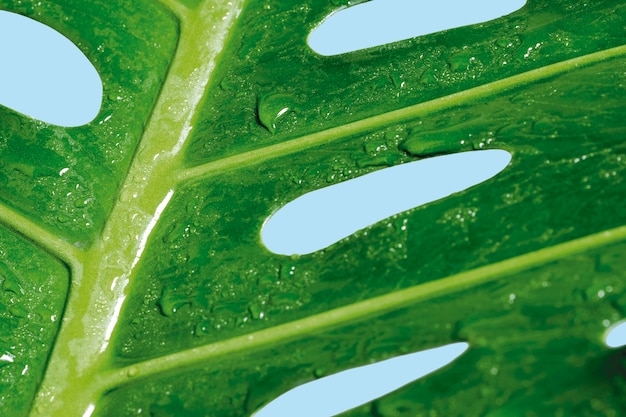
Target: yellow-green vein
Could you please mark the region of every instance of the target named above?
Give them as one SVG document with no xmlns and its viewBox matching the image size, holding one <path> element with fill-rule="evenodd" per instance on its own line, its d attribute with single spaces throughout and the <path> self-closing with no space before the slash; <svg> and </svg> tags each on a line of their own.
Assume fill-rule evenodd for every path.
<svg viewBox="0 0 626 417">
<path fill-rule="evenodd" d="M 304 136 L 281 143 L 257 149 L 180 171 L 177 177 L 182 181 L 204 177 L 231 169 L 258 164 L 271 159 L 347 138 L 386 127 L 404 121 L 431 114 L 446 109 L 462 105 L 466 103 L 497 95 L 520 86 L 566 73 L 574 69 L 591 65 L 598 62 L 626 55 L 626 44 L 605 50 L 563 61 L 453 94 L 364 119 Z"/>
</svg>

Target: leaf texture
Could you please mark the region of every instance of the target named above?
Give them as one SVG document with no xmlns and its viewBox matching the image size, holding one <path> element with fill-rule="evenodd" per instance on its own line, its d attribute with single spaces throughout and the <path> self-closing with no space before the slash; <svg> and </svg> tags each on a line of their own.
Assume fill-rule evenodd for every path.
<svg viewBox="0 0 626 417">
<path fill-rule="evenodd" d="M 344 369 L 448 343 L 466 341 L 470 350 L 451 366 L 344 415 L 399 416 L 615 416 L 624 413 L 624 351 L 608 349 L 601 341 L 607 326 L 623 318 L 626 301 L 626 214 L 621 203 L 626 192 L 625 61 L 626 5 L 616 1 L 530 0 L 519 12 L 488 22 L 334 57 L 317 56 L 305 43 L 310 30 L 346 1 L 169 0 L 32 2 L 0 0 L 0 9 L 35 18 L 69 37 L 94 64 L 103 82 L 105 96 L 99 116 L 90 124 L 73 128 L 54 127 L 0 106 L 0 356 L 0 397 L 4 416 L 245 416 L 300 383 Z M 308 192 L 389 166 L 441 154 L 475 149 L 505 149 L 513 155 L 511 165 L 497 177 L 476 187 L 384 220 L 323 250 L 300 257 L 271 254 L 260 241 L 261 225 L 276 209 Z"/>
</svg>

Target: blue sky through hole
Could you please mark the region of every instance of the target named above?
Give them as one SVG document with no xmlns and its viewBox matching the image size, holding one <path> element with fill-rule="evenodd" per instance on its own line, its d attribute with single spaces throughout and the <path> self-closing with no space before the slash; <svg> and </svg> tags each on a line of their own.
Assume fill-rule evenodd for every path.
<svg viewBox="0 0 626 417">
<path fill-rule="evenodd" d="M 102 97 L 102 87 L 100 79 L 93 67 L 71 42 L 52 33 L 50 29 L 31 20 L 0 11 L 0 60 L 4 63 L 0 69 L 0 104 L 9 107 L 47 122 L 64 126 L 74 126 L 90 122 L 97 115 Z M 487 21 L 519 9 L 526 2 L 519 0 L 442 0 L 438 2 L 411 0 L 376 0 L 363 5 L 361 12 L 352 15 L 336 13 L 328 22 L 334 25 L 336 19 L 339 25 L 316 31 L 309 39 L 312 48 L 322 54 L 329 55 L 386 43 L 393 40 L 386 35 L 393 34 L 398 40 L 468 24 Z M 319 394 L 310 393 L 311 397 L 321 395 L 325 402 L 340 402 L 353 393 L 371 388 L 370 380 L 360 377 L 357 371 L 356 376 L 335 386 L 321 384 Z M 434 371 L 432 364 L 437 362 L 448 363 L 465 350 L 466 345 L 460 352 L 453 352 L 447 347 L 429 352 L 430 358 L 426 360 L 418 355 L 412 357 L 418 359 L 403 367 L 411 367 L 414 376 Z M 626 323 L 609 328 L 605 340 L 608 346 L 615 347 L 626 345 Z M 282 409 L 274 409 L 271 414 L 257 414 L 277 417 L 290 417 L 302 414 L 302 400 L 292 400 Z M 385 380 L 393 384 L 399 373 L 388 374 L 390 369 L 382 364 L 378 371 L 373 368 L 370 378 Z M 504 154 L 492 154 L 493 158 L 483 164 L 492 164 L 494 174 L 502 169 Z M 469 159 L 466 166 L 450 160 L 449 171 L 468 171 L 476 168 Z M 55 64 L 41 66 L 41 62 L 32 60 L 35 51 L 45 52 L 47 61 Z M 351 46 L 345 42 L 350 38 L 358 38 L 368 43 L 357 42 Z M 329 411 L 320 410 L 315 416 L 330 416 Z M 368 36 L 351 36 L 362 32 L 365 27 Z"/>
<path fill-rule="evenodd" d="M 523 7 L 527 0 L 442 0 L 438 1 L 412 0 L 374 0 L 344 9 L 332 14 L 309 35 L 308 42 L 313 50 L 323 55 L 334 55 L 411 38 L 457 27 L 486 22 L 511 13 Z"/>
<path fill-rule="evenodd" d="M 102 84 L 96 69 L 80 50 L 67 38 L 48 26 L 17 14 L 0 10 L 0 89 L 0 104 L 48 123 L 68 127 L 86 124 L 93 120 L 99 112 L 102 100 Z"/>
<path fill-rule="evenodd" d="M 308 193 L 287 204 L 271 216 L 262 228 L 262 241 L 274 253 L 289 255 L 296 254 L 307 254 L 327 247 L 359 230 L 399 213 L 445 197 L 483 182 L 496 175 L 508 166 L 511 156 L 506 150 L 489 150 L 462 152 L 415 161 L 380 170 Z"/>
</svg>

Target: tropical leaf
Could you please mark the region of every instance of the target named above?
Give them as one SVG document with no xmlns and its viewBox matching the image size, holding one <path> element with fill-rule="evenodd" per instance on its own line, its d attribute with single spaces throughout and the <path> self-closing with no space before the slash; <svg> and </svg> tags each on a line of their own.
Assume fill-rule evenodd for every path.
<svg viewBox="0 0 626 417">
<path fill-rule="evenodd" d="M 464 341 L 471 347 L 457 362 L 434 374 L 346 414 L 382 416 L 623 415 L 624 362 L 621 350 L 609 350 L 601 341 L 606 328 L 625 316 L 626 212 L 621 205 L 626 189 L 624 33 L 626 5 L 616 1 L 531 0 L 519 11 L 499 19 L 348 54 L 326 57 L 311 52 L 305 40 L 310 30 L 346 1 L 168 0 L 0 1 L 0 9 L 35 18 L 70 38 L 92 62 L 103 80 L 104 98 L 99 115 L 88 125 L 66 128 L 31 119 L 8 108 L 0 108 L 0 395 L 3 416 L 246 416 L 297 384 L 337 371 L 448 343 Z M 270 253 L 259 240 L 263 223 L 275 210 L 307 192 L 395 164 L 471 149 L 505 149 L 513 161 L 500 175 L 476 187 L 392 217 L 313 254 L 291 257 Z"/>
</svg>

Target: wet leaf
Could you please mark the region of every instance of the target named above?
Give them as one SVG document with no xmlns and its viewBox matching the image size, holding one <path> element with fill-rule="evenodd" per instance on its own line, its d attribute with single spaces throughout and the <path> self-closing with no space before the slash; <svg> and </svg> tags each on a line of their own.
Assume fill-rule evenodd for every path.
<svg viewBox="0 0 626 417">
<path fill-rule="evenodd" d="M 624 34 L 626 5 L 610 1 L 529 0 L 522 10 L 495 20 L 343 55 L 319 56 L 306 45 L 307 36 L 324 18 L 347 2 L 327 1 L 102 0 L 0 1 L 0 9 L 30 17 L 68 37 L 94 65 L 103 83 L 103 105 L 93 122 L 73 128 L 54 126 L 0 106 L 0 403 L 6 416 L 246 416 L 297 385 L 349 368 L 455 342 L 468 342 L 469 350 L 452 365 L 345 415 L 416 416 L 620 415 L 624 413 L 624 354 L 603 345 L 603 332 L 625 315 L 626 185 Z M 503 149 L 512 155 L 511 164 L 495 178 L 462 192 L 388 218 L 319 251 L 298 257 L 273 254 L 261 244 L 260 231 L 269 215 L 303 194 L 383 168 L 441 154 L 480 149 Z"/>
</svg>

